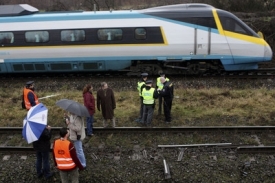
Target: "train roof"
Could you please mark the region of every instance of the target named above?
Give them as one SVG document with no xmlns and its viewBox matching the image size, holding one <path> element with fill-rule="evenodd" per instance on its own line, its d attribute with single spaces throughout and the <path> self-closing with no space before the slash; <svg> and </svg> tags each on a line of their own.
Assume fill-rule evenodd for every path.
<svg viewBox="0 0 275 183">
<path fill-rule="evenodd" d="M 198 3 L 188 3 L 186 4 L 178 4 L 162 6 L 155 7 L 139 10 L 130 10 L 108 11 L 65 11 L 59 12 L 55 11 L 45 12 L 39 12 L 38 9 L 27 4 L 11 5 L 4 5 L 0 6 L 0 22 L 17 22 L 46 21 L 50 21 L 57 20 L 55 21 L 70 20 L 100 19 L 133 18 L 141 18 L 149 15 L 166 18 L 173 18 L 173 16 L 195 17 L 213 17 L 212 10 L 216 8 L 208 4 Z M 218 9 L 217 10 L 220 14 L 226 16 L 233 16 L 231 13 Z M 27 16 L 21 16 L 23 15 L 29 15 Z M 5 19 L 1 19 L 2 16 Z"/>
<path fill-rule="evenodd" d="M 179 11 L 194 10 L 198 10 L 196 9 L 203 10 L 207 9 L 209 10 L 215 8 L 212 6 L 207 4 L 199 3 L 189 3 L 185 4 L 179 4 L 169 5 L 161 6 L 150 8 L 144 9 L 140 11 L 149 12 L 157 12 L 162 11 L 160 12 L 170 11 L 168 12 L 175 11 Z"/>
<path fill-rule="evenodd" d="M 0 8 L 0 17 L 7 16 L 17 16 L 28 15 L 33 14 L 38 12 L 40 11 L 36 8 L 27 4 L 20 4 L 16 5 L 1 5 Z"/>
</svg>

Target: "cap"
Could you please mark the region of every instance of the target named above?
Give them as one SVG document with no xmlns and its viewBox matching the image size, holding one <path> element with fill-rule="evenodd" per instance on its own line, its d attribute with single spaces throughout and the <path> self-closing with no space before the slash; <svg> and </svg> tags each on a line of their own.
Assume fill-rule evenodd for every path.
<svg viewBox="0 0 275 183">
<path fill-rule="evenodd" d="M 160 76 L 164 76 L 166 74 L 164 72 L 160 72 L 159 74 Z"/>
<path fill-rule="evenodd" d="M 29 81 L 25 84 L 28 85 L 30 85 L 34 83 L 34 81 Z"/>
<path fill-rule="evenodd" d="M 145 77 L 148 76 L 148 73 L 141 73 L 141 76 Z"/>
<path fill-rule="evenodd" d="M 148 80 L 144 83 L 148 84 L 152 84 L 152 80 Z"/>
</svg>

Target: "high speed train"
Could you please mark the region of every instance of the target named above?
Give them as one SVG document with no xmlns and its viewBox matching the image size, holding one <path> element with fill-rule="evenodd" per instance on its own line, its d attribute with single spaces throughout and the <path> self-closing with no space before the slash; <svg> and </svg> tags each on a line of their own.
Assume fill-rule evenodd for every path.
<svg viewBox="0 0 275 183">
<path fill-rule="evenodd" d="M 129 74 L 135 74 L 146 71 L 150 74 L 157 74 L 163 72 L 170 74 L 190 73 L 195 74 L 212 71 L 238 71 L 258 69 L 258 63 L 272 61 L 273 52 L 267 42 L 247 25 L 231 13 L 206 4 L 191 3 L 162 6 L 140 10 L 102 11 L 79 11 L 57 12 L 40 12 L 36 8 L 26 4 L 0 6 L 0 73 L 10 73 L 87 72 L 93 73 L 100 72 L 125 71 Z"/>
</svg>

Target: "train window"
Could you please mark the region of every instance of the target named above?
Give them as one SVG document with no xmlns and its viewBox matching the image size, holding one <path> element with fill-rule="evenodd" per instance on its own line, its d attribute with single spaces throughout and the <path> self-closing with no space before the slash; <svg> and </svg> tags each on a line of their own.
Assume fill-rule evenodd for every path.
<svg viewBox="0 0 275 183">
<path fill-rule="evenodd" d="M 49 40 L 49 32 L 47 31 L 29 31 L 25 33 L 25 38 L 26 42 L 33 43 L 39 43 L 48 42 Z"/>
<path fill-rule="evenodd" d="M 253 36 L 253 33 L 244 27 L 240 22 L 236 21 L 236 20 L 229 17 L 220 17 L 221 21 L 221 23 L 223 27 L 224 30 L 233 32 L 237 33 L 242 34 Z"/>
<path fill-rule="evenodd" d="M 62 30 L 61 33 L 61 41 L 68 42 L 84 41 L 85 41 L 85 31 L 83 30 Z"/>
<path fill-rule="evenodd" d="M 0 44 L 10 44 L 14 42 L 14 34 L 11 32 L 0 32 Z"/>
<path fill-rule="evenodd" d="M 146 38 L 146 32 L 145 28 L 136 28 L 135 31 L 135 39 L 140 40 L 145 40 Z"/>
<path fill-rule="evenodd" d="M 122 40 L 122 30 L 120 29 L 99 29 L 97 32 L 98 38 L 99 40 L 108 41 L 118 40 Z"/>
</svg>

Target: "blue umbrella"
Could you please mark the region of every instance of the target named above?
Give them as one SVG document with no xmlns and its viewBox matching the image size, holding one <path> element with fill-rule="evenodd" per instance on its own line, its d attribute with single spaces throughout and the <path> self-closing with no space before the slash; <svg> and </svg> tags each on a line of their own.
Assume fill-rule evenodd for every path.
<svg viewBox="0 0 275 183">
<path fill-rule="evenodd" d="M 23 129 L 22 134 L 24 138 L 29 144 L 33 142 L 38 140 L 41 135 L 47 124 L 47 120 L 48 110 L 42 103 L 40 103 L 36 105 L 32 107 L 31 107 L 27 114 L 27 115 L 23 121 Z"/>
</svg>

